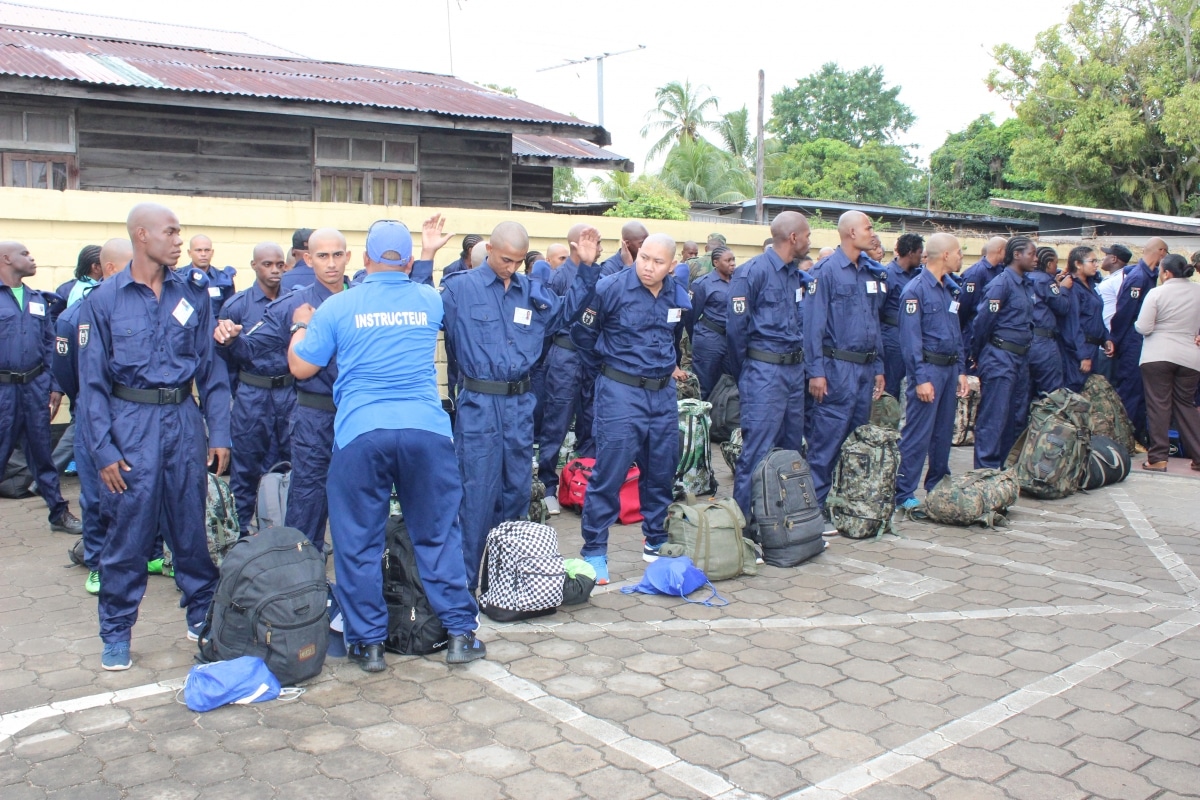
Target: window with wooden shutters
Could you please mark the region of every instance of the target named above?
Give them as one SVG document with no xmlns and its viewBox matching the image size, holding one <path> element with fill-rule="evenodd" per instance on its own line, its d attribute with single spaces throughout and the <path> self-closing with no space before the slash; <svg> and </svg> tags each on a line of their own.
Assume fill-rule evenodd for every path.
<svg viewBox="0 0 1200 800">
<path fill-rule="evenodd" d="M 417 137 L 364 134 L 351 134 L 317 131 L 315 144 L 316 164 L 314 199 L 324 202 L 359 203 L 378 205 L 419 205 L 417 174 Z"/>
<path fill-rule="evenodd" d="M 14 107 L 0 107 L 0 150 L 3 154 L 2 163 L 2 178 L 4 186 L 61 190 L 78 188 L 78 178 L 74 153 L 76 149 L 74 115 L 72 111 L 26 109 Z"/>
</svg>

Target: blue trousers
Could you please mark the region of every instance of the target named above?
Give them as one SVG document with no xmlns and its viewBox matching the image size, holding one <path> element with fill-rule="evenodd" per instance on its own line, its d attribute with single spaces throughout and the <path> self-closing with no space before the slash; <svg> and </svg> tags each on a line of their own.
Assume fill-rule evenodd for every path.
<svg viewBox="0 0 1200 800">
<path fill-rule="evenodd" d="M 335 412 L 328 411 L 297 405 L 293 414 L 290 435 L 293 467 L 288 496 L 288 506 L 285 518 L 287 526 L 300 529 L 319 551 L 323 552 L 328 514 L 326 483 L 333 446 Z"/>
<path fill-rule="evenodd" d="M 49 406 L 50 376 L 44 372 L 32 382 L 24 385 L 0 384 L 0 465 L 7 464 L 17 442 L 23 441 L 23 450 L 28 467 L 36 479 L 39 493 L 48 505 L 50 521 L 56 520 L 68 509 L 68 503 L 62 498 L 58 473 L 52 459 Z"/>
<path fill-rule="evenodd" d="M 477 607 L 467 588 L 462 553 L 461 531 L 457 519 L 462 490 L 452 441 L 444 436 L 417 429 L 378 429 L 358 436 L 347 447 L 334 449 L 328 480 L 331 531 L 337 545 L 333 554 L 336 576 L 335 595 L 344 616 L 346 644 L 378 644 L 387 638 L 388 616 L 383 594 L 382 558 L 385 545 L 391 493 L 394 485 L 414 548 L 418 569 L 429 604 L 452 636 L 475 631 Z"/>
<path fill-rule="evenodd" d="M 1028 356 L 1030 393 L 1029 402 L 1044 394 L 1048 394 L 1067 385 L 1058 340 L 1034 334 Z"/>
<path fill-rule="evenodd" d="M 599 366 L 592 368 L 585 363 L 581 362 L 579 396 L 577 412 L 575 421 L 576 447 L 577 452 L 583 457 L 596 458 L 597 448 L 594 436 L 594 425 L 596 396 L 595 385 L 598 378 Z"/>
<path fill-rule="evenodd" d="M 906 391 L 907 411 L 900 442 L 901 464 L 897 482 L 896 505 L 914 497 L 922 469 L 928 457 L 928 467 L 925 474 L 924 487 L 927 491 L 950 472 L 948 463 L 956 413 L 959 365 L 940 366 L 928 365 L 933 372 L 934 400 L 927 403 L 917 399 L 915 382 L 911 377 Z"/>
<path fill-rule="evenodd" d="M 77 432 L 75 454 L 75 459 L 80 486 L 79 502 L 85 565 L 90 570 L 98 569 L 101 550 L 105 535 L 105 529 L 101 519 L 100 508 L 101 491 L 107 493 L 100 480 L 91 446 L 87 442 L 85 426 L 79 425 Z"/>
<path fill-rule="evenodd" d="M 643 535 L 650 546 L 666 542 L 665 521 L 667 508 L 672 501 L 675 469 L 679 459 L 677 392 L 674 381 L 656 391 L 627 386 L 601 376 L 595 381 L 594 432 L 596 451 L 594 470 L 589 480 L 582 516 L 581 527 L 584 543 L 581 553 L 584 557 L 607 555 L 609 527 L 618 521 L 620 508 L 619 493 L 631 465 L 636 464 L 640 469 L 639 490 Z"/>
<path fill-rule="evenodd" d="M 533 445 L 532 418 L 535 399 L 532 393 L 506 397 L 478 393 L 464 388 L 460 391 L 454 441 L 462 483 L 462 499 L 459 515 L 461 527 L 462 552 L 466 568 L 467 587 L 473 591 L 478 587 L 478 578 L 488 531 L 503 521 L 526 519 L 529 511 Z"/>
<path fill-rule="evenodd" d="M 693 360 L 692 369 L 698 379 L 702 399 L 707 399 L 711 391 L 722 375 L 732 371 L 727 357 L 728 347 L 726 338 L 701 324 L 696 324 L 692 341 Z"/>
<path fill-rule="evenodd" d="M 905 367 L 900 347 L 899 329 L 895 326 L 885 324 L 881 326 L 883 345 L 883 358 L 885 381 L 885 392 L 900 400 L 901 383 L 905 375 Z"/>
<path fill-rule="evenodd" d="M 558 482 L 557 465 L 559 452 L 571 423 L 572 418 L 576 418 L 580 409 L 580 385 L 583 366 L 578 352 L 555 345 L 551 345 L 543 361 L 544 381 L 540 400 L 542 419 L 541 427 L 537 437 L 539 457 L 538 476 L 546 488 L 546 497 L 556 496 Z"/>
<path fill-rule="evenodd" d="M 800 451 L 804 439 L 806 391 L 804 364 L 778 365 L 748 359 L 744 361 L 738 384 L 741 401 L 741 420 L 743 447 L 737 466 L 734 489 L 735 500 L 749 520 L 751 506 L 751 484 L 753 471 L 772 448 L 778 447 Z"/>
<path fill-rule="evenodd" d="M 832 474 L 844 442 L 853 430 L 869 421 L 876 373 L 874 364 L 857 364 L 830 358 L 825 360 L 829 368 L 826 375 L 828 390 L 823 402 L 815 403 L 811 435 L 809 439 L 807 456 L 818 501 L 823 505 L 831 486 Z"/>
<path fill-rule="evenodd" d="M 1027 357 L 1008 352 L 987 343 L 979 356 L 978 364 L 981 392 L 976 424 L 974 451 L 974 468 L 1002 468 L 1019 432 L 1025 425 L 1028 417 L 1029 373 Z"/>
<path fill-rule="evenodd" d="M 1142 347 L 1143 337 L 1135 331 L 1130 330 L 1118 341 L 1114 341 L 1115 353 L 1113 360 L 1113 374 L 1112 383 L 1124 406 L 1131 423 L 1137 432 L 1143 433 L 1147 430 L 1143 382 L 1139 363 Z"/>
<path fill-rule="evenodd" d="M 255 513 L 258 484 L 263 474 L 276 463 L 291 460 L 290 433 L 291 420 L 296 406 L 296 395 L 292 386 L 269 389 L 241 383 L 233 404 L 231 418 L 232 460 L 230 472 L 230 486 L 236 505 L 240 530 L 243 535 L 247 532 Z"/>
<path fill-rule="evenodd" d="M 99 515 L 104 532 L 99 561 L 101 584 L 99 596 L 100 636 L 105 643 L 129 641 L 147 583 L 146 565 L 161 530 L 174 555 L 175 582 L 182 593 L 180 601 L 189 625 L 197 625 L 205 619 L 219 574 L 208 552 L 206 527 L 207 445 L 203 422 L 195 402 L 190 398 L 177 405 L 149 405 L 111 399 L 113 441 L 132 470 L 121 474 L 128 488 L 122 493 L 113 493 L 101 486 Z"/>
</svg>

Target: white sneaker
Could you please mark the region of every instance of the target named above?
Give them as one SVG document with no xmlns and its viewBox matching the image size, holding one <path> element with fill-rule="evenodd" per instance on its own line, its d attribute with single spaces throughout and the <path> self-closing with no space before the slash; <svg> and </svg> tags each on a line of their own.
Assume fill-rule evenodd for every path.
<svg viewBox="0 0 1200 800">
<path fill-rule="evenodd" d="M 561 507 L 555 496 L 549 496 L 544 499 L 548 515 L 559 515 L 561 512 Z"/>
</svg>

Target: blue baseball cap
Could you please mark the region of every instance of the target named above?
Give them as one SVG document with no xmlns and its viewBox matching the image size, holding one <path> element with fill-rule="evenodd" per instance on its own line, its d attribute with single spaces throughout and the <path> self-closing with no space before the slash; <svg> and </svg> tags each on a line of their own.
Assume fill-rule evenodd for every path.
<svg viewBox="0 0 1200 800">
<path fill-rule="evenodd" d="M 366 244 L 367 255 L 373 262 L 395 266 L 402 266 L 408 262 L 412 255 L 413 243 L 410 231 L 402 222 L 391 220 L 380 220 L 372 224 L 368 232 Z M 400 258 L 384 258 L 385 253 L 396 253 Z"/>
</svg>

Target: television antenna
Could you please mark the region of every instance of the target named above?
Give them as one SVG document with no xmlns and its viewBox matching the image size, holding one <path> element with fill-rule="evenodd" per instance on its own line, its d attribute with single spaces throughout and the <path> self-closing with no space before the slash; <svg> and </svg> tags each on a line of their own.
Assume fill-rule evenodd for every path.
<svg viewBox="0 0 1200 800">
<path fill-rule="evenodd" d="M 603 71 L 605 59 L 646 49 L 646 45 L 638 45 L 637 47 L 615 52 L 606 52 L 601 54 L 573 60 L 567 60 L 560 64 L 536 70 L 536 72 L 545 72 L 569 66 L 583 64 L 595 61 L 597 69 L 597 91 L 598 123 L 600 127 L 604 127 L 604 82 Z"/>
</svg>

